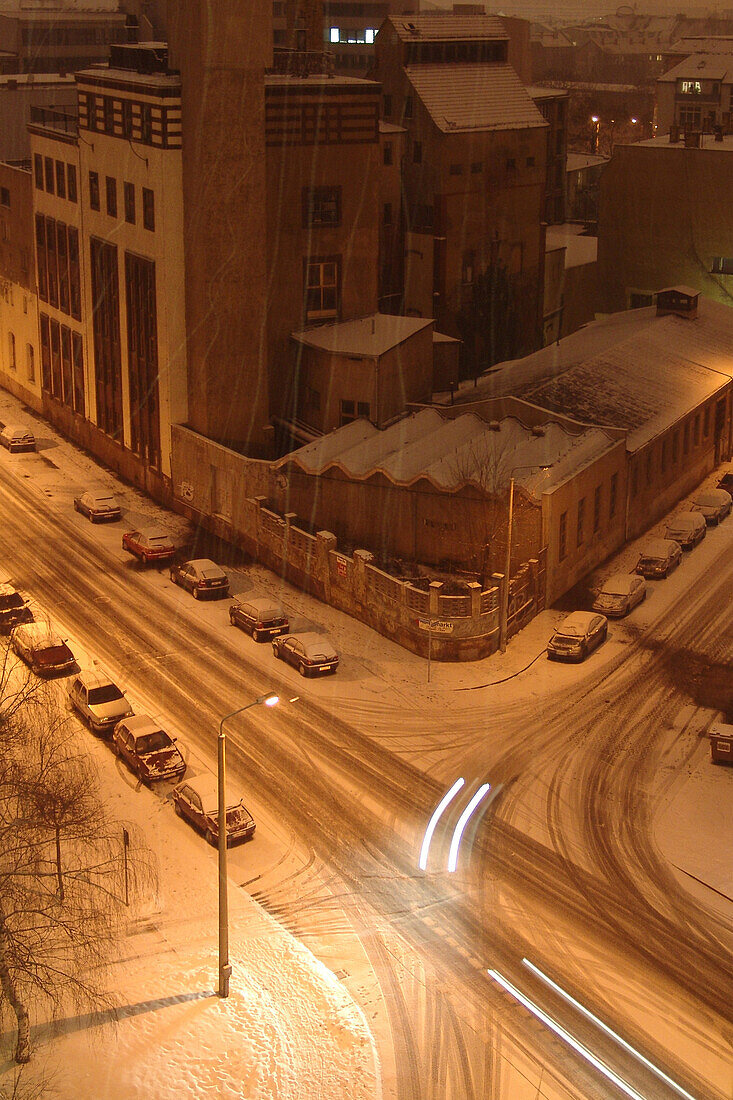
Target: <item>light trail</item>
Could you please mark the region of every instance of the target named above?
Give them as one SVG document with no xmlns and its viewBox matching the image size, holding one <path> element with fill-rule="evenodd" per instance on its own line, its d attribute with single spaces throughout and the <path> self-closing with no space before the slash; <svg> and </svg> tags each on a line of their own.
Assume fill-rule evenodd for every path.
<svg viewBox="0 0 733 1100">
<path fill-rule="evenodd" d="M 459 777 L 440 802 L 433 813 L 427 827 L 421 848 L 419 859 L 419 866 L 421 870 L 426 871 L 428 856 L 429 849 L 435 829 L 442 814 L 458 792 L 463 786 L 466 781 Z"/>
<path fill-rule="evenodd" d="M 456 825 L 449 850 L 448 867 L 448 872 L 455 872 L 457 867 L 458 851 L 461 839 L 467 823 L 470 817 L 482 799 L 490 789 L 490 784 L 486 783 L 479 788 L 463 811 Z"/>
<path fill-rule="evenodd" d="M 693 1096 L 673 1080 L 638 1051 L 555 982 L 528 959 L 523 958 L 522 962 L 527 967 L 541 980 L 556 992 L 564 999 L 638 1060 L 686 1100 L 696 1100 Z"/>
<path fill-rule="evenodd" d="M 587 1048 L 531 1001 L 505 978 L 495 970 L 489 969 L 486 973 L 558 1036 L 632 1100 L 644 1100 L 646 1099 L 629 1085 Z"/>
</svg>

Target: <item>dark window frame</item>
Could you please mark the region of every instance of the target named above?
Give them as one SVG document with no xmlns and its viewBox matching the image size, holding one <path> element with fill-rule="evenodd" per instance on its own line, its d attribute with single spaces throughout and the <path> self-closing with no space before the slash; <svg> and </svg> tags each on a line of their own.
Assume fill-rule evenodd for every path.
<svg viewBox="0 0 733 1100">
<path fill-rule="evenodd" d="M 340 186 L 319 186 L 317 187 L 303 187 L 301 192 L 302 212 L 302 228 L 336 228 L 340 226 L 342 221 L 342 190 Z"/>
<path fill-rule="evenodd" d="M 576 544 L 579 549 L 584 543 L 585 510 L 586 498 L 583 497 L 578 500 L 577 509 Z"/>
<path fill-rule="evenodd" d="M 67 162 L 66 168 L 67 184 L 67 197 L 70 202 L 74 203 L 78 203 L 77 181 L 76 166 Z"/>
<path fill-rule="evenodd" d="M 155 230 L 155 212 L 154 193 L 152 189 L 142 187 L 143 227 L 152 232 Z"/>
<path fill-rule="evenodd" d="M 89 205 L 91 210 L 98 212 L 101 210 L 99 182 L 99 175 L 96 171 L 90 170 L 88 178 L 89 194 Z"/>
<path fill-rule="evenodd" d="M 105 176 L 105 183 L 106 207 L 107 216 L 117 219 L 117 180 L 113 177 Z"/>
<path fill-rule="evenodd" d="M 124 217 L 126 222 L 135 225 L 136 219 L 135 184 L 124 180 L 123 185 L 124 209 Z"/>
<path fill-rule="evenodd" d="M 565 510 L 560 516 L 558 534 L 558 560 L 563 561 L 567 555 L 567 518 L 568 514 Z"/>
</svg>

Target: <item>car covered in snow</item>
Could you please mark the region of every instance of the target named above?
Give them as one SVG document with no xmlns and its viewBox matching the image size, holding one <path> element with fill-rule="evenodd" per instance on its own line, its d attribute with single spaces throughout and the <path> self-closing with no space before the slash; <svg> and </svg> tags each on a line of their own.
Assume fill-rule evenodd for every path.
<svg viewBox="0 0 733 1100">
<path fill-rule="evenodd" d="M 176 545 L 171 535 L 161 527 L 152 526 L 150 527 L 125 533 L 122 537 L 122 548 L 132 555 L 144 564 L 156 561 L 163 561 L 172 559 L 176 553 Z"/>
<path fill-rule="evenodd" d="M 116 498 L 113 494 L 102 491 L 87 491 L 74 499 L 74 507 L 76 511 L 85 516 L 93 523 L 102 522 L 112 522 L 121 519 L 121 508 Z"/>
<path fill-rule="evenodd" d="M 172 582 L 191 592 L 195 599 L 199 599 L 203 596 L 218 597 L 223 597 L 229 594 L 229 580 L 225 572 L 216 563 L 209 559 L 196 559 L 171 566 L 169 575 Z"/>
<path fill-rule="evenodd" d="M 14 627 L 22 623 L 28 623 L 33 621 L 33 614 L 23 598 L 10 583 L 0 583 L 0 634 L 9 634 Z"/>
<path fill-rule="evenodd" d="M 592 612 L 577 611 L 572 613 L 559 624 L 547 646 L 547 655 L 549 659 L 564 661 L 584 661 L 589 654 L 606 640 L 608 633 L 608 621 L 605 615 Z"/>
<path fill-rule="evenodd" d="M 208 843 L 214 845 L 218 844 L 219 833 L 218 822 L 218 789 L 216 775 L 204 773 L 194 778 L 186 780 L 175 787 L 172 796 L 176 813 L 187 820 L 204 835 Z M 256 826 L 242 799 L 229 794 L 227 798 L 226 815 L 226 845 L 250 839 L 254 834 Z"/>
<path fill-rule="evenodd" d="M 181 779 L 186 771 L 186 763 L 173 738 L 146 714 L 138 714 L 124 719 L 115 726 L 112 736 L 112 747 L 115 752 L 145 784 L 164 780 Z"/>
<path fill-rule="evenodd" d="M 695 547 L 706 537 L 707 527 L 705 519 L 699 511 L 682 511 L 673 516 L 666 524 L 665 533 L 665 538 L 674 540 L 679 543 L 683 550 L 689 550 Z"/>
<path fill-rule="evenodd" d="M 265 641 L 287 632 L 289 628 L 289 621 L 281 606 L 270 597 L 262 595 L 234 601 L 229 609 L 230 624 L 237 627 L 250 634 L 256 642 Z"/>
<path fill-rule="evenodd" d="M 720 487 L 697 492 L 692 501 L 692 509 L 701 513 L 708 525 L 716 525 L 729 515 L 733 501 L 730 493 Z"/>
<path fill-rule="evenodd" d="M 311 632 L 289 633 L 275 639 L 272 644 L 274 655 L 297 669 L 301 676 L 309 676 L 336 671 L 339 663 L 339 655 L 327 635 Z"/>
<path fill-rule="evenodd" d="M 647 541 L 642 547 L 636 568 L 636 572 L 647 579 L 666 578 L 672 570 L 680 564 L 682 557 L 682 551 L 679 543 L 675 540 L 663 538 L 655 538 Z"/>
<path fill-rule="evenodd" d="M 12 630 L 11 641 L 12 650 L 38 675 L 45 677 L 68 674 L 78 667 L 73 653 L 64 640 L 46 624 L 34 622 L 19 624 Z"/>
<path fill-rule="evenodd" d="M 717 480 L 717 487 L 726 491 L 733 495 L 733 470 L 728 470 Z"/>
<path fill-rule="evenodd" d="M 6 448 L 10 453 L 21 452 L 29 452 L 36 451 L 36 441 L 32 432 L 22 426 L 9 424 L 4 426 L 0 431 L 0 444 Z"/>
<path fill-rule="evenodd" d="M 113 728 L 119 721 L 132 715 L 132 707 L 122 691 L 106 674 L 96 670 L 82 670 L 72 680 L 69 686 L 69 697 L 72 705 L 95 733 L 102 734 L 111 734 Z"/>
<path fill-rule="evenodd" d="M 646 583 L 644 578 L 634 573 L 619 573 L 606 580 L 598 592 L 592 607 L 593 611 L 601 613 L 607 617 L 622 617 L 626 615 L 646 598 Z"/>
</svg>

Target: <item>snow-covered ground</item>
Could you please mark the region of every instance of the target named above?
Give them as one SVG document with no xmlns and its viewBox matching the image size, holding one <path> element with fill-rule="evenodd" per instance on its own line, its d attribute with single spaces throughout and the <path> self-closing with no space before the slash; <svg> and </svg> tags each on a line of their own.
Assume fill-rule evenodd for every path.
<svg viewBox="0 0 733 1100">
<path fill-rule="evenodd" d="M 121 948 L 112 986 L 120 991 L 118 1021 L 71 1019 L 53 1029 L 38 1027 L 34 1071 L 50 1075 L 60 1100 L 196 1097 L 309 1098 L 364 1098 L 380 1096 L 379 1067 L 366 1019 L 340 980 L 263 911 L 234 882 L 231 889 L 232 997 L 224 1003 L 216 995 L 216 878 L 214 853 L 176 817 L 160 796 L 141 789 L 131 801 L 129 781 L 119 771 L 107 777 L 111 810 L 143 827 L 160 860 L 161 895 L 147 913 L 141 915 Z M 507 652 L 474 664 L 432 664 L 428 683 L 426 661 L 371 632 L 362 624 L 297 591 L 257 564 L 231 573 L 234 596 L 255 588 L 282 597 L 296 629 L 324 629 L 335 639 L 343 659 L 337 676 L 304 684 L 294 671 L 278 664 L 277 672 L 298 688 L 337 705 L 344 717 L 363 723 L 372 715 L 396 715 L 389 747 L 443 779 L 453 773 L 455 759 L 427 732 L 424 716 L 429 711 L 467 717 L 492 703 L 548 698 L 580 683 L 588 670 L 616 659 L 631 639 L 680 599 L 691 576 L 701 575 L 732 548 L 732 518 L 710 534 L 667 581 L 650 584 L 650 598 L 626 621 L 611 624 L 609 641 L 582 666 L 551 665 L 542 653 L 563 612 L 547 609 L 509 643 Z M 657 841 L 684 879 L 685 888 L 729 907 L 733 889 L 728 853 L 733 841 L 733 770 L 711 765 L 706 738 L 701 737 L 699 749 L 677 773 L 657 822 Z M 70 512 L 71 497 L 88 488 L 106 488 L 118 494 L 125 514 L 123 524 L 95 527 L 95 536 L 118 552 L 121 529 L 158 521 L 185 541 L 189 525 L 112 476 L 5 393 L 0 393 L 0 421 L 27 423 L 37 434 L 42 463 L 34 456 L 0 456 L 0 463 L 32 471 L 32 482 L 53 506 L 81 524 L 88 522 Z M 193 604 L 189 595 L 171 587 L 165 572 L 150 571 L 148 581 L 158 600 L 228 629 L 225 604 Z M 631 544 L 598 572 L 598 579 L 634 568 L 639 548 Z M 271 649 L 240 636 L 248 658 L 272 668 Z M 232 855 L 238 881 L 246 879 L 246 859 Z M 110 753 L 102 743 L 89 738 L 100 761 Z M 13 1069 L 3 1064 L 0 1088 Z M 195 766 L 212 768 L 213 761 L 200 759 Z"/>
</svg>

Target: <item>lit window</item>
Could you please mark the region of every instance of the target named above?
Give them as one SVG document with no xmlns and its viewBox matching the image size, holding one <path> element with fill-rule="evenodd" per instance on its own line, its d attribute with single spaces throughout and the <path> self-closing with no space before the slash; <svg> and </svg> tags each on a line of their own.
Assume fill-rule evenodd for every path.
<svg viewBox="0 0 733 1100">
<path fill-rule="evenodd" d="M 330 27 L 330 42 L 336 44 L 340 42 L 340 32 L 339 28 L 335 27 Z"/>
<path fill-rule="evenodd" d="M 374 42 L 376 31 L 372 28 L 367 28 L 365 31 L 365 42 L 368 44 L 373 44 Z"/>
</svg>

